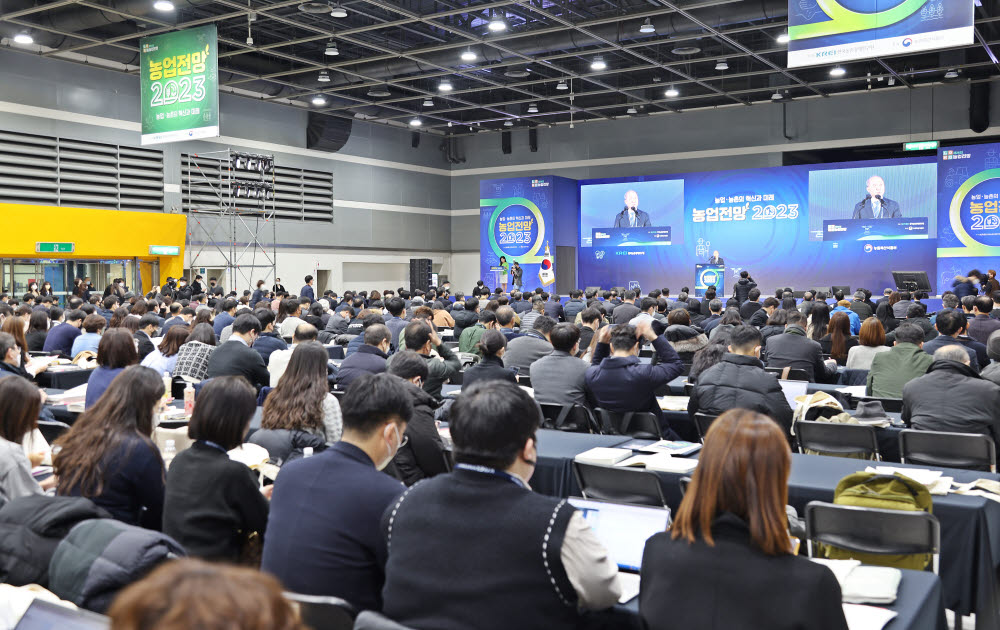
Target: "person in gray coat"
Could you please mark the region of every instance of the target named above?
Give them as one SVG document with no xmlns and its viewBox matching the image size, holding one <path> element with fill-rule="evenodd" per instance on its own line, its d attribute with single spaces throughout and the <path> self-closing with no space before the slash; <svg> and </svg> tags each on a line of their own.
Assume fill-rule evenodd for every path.
<svg viewBox="0 0 1000 630">
<path fill-rule="evenodd" d="M 535 319 L 531 329 L 519 337 L 510 341 L 503 357 L 504 367 L 519 367 L 519 374 L 529 374 L 530 366 L 539 359 L 550 354 L 553 348 L 549 340 L 549 334 L 556 325 L 556 320 L 541 314 Z"/>
<path fill-rule="evenodd" d="M 585 385 L 585 376 L 589 364 L 576 356 L 579 350 L 580 330 L 573 324 L 563 323 L 555 326 L 548 335 L 553 349 L 551 353 L 533 362 L 530 367 L 530 375 L 535 400 L 540 403 L 553 404 L 574 404 L 587 405 Z"/>
</svg>

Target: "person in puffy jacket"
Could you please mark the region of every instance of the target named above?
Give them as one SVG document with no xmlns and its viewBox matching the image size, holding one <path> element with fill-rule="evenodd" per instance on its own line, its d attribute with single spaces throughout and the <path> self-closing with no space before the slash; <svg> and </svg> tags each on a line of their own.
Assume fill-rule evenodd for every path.
<svg viewBox="0 0 1000 630">
<path fill-rule="evenodd" d="M 730 409 L 740 407 L 766 414 L 781 426 L 786 436 L 790 436 L 793 412 L 776 377 L 765 371 L 759 357 L 761 345 L 761 334 L 756 328 L 748 325 L 743 325 L 735 327 L 730 335 L 729 350 L 720 363 L 699 374 L 689 400 L 688 412 L 693 421 L 696 412 L 716 416 Z"/>
<path fill-rule="evenodd" d="M 738 302 L 741 305 L 749 299 L 750 290 L 758 286 L 752 278 L 747 270 L 740 271 L 740 278 L 735 284 L 733 290 L 734 297 Z"/>
<path fill-rule="evenodd" d="M 397 356 L 388 372 L 407 381 L 406 388 L 410 395 L 413 406 L 413 413 L 404 432 L 404 442 L 394 458 L 395 475 L 409 487 L 423 479 L 448 472 L 447 461 L 448 455 L 435 421 L 435 413 L 439 405 L 436 399 L 422 389 L 423 380 L 428 376 L 427 362 L 414 351 L 403 351 Z"/>
</svg>

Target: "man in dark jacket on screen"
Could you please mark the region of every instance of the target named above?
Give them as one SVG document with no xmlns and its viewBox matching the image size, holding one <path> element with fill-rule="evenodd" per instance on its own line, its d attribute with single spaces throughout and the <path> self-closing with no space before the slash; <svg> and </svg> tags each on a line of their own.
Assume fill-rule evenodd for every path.
<svg viewBox="0 0 1000 630">
<path fill-rule="evenodd" d="M 697 382 L 689 399 L 688 412 L 693 419 L 695 413 L 703 413 L 716 416 L 729 409 L 743 407 L 768 415 L 781 426 L 786 436 L 790 435 L 793 412 L 776 377 L 765 371 L 759 358 L 761 347 L 761 334 L 757 328 L 747 325 L 740 325 L 731 332 L 728 350 L 721 362 L 698 375 Z"/>
</svg>

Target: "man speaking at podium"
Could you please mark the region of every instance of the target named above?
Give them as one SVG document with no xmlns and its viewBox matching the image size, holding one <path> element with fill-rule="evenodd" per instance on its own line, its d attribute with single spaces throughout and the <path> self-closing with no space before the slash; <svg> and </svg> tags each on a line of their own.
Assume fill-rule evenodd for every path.
<svg viewBox="0 0 1000 630">
<path fill-rule="evenodd" d="M 713 252 L 713 255 L 707 260 L 708 264 L 724 265 L 724 259 L 720 257 L 719 253 L 717 250 Z"/>
<path fill-rule="evenodd" d="M 628 190 L 625 194 L 624 200 L 625 206 L 622 212 L 617 215 L 614 226 L 616 228 L 643 227 L 651 227 L 649 216 L 646 212 L 638 209 L 639 202 L 637 193 L 633 190 Z"/>
<path fill-rule="evenodd" d="M 867 181 L 866 187 L 867 193 L 866 197 L 855 206 L 852 219 L 870 219 L 897 218 L 902 217 L 898 202 L 884 197 L 885 189 L 884 180 L 878 176 L 872 176 Z"/>
</svg>

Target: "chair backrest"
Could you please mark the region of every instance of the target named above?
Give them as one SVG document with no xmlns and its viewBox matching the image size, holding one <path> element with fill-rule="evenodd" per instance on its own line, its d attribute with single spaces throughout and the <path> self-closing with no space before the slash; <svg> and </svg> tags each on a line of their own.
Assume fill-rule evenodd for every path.
<svg viewBox="0 0 1000 630">
<path fill-rule="evenodd" d="M 806 506 L 805 517 L 809 556 L 814 557 L 814 543 L 820 543 L 863 555 L 868 563 L 877 563 L 878 556 L 906 556 L 920 554 L 928 554 L 933 556 L 933 571 L 937 573 L 940 548 L 940 526 L 936 517 L 928 512 L 892 510 L 842 505 L 813 501 Z"/>
<path fill-rule="evenodd" d="M 717 416 L 702 413 L 695 413 L 694 420 L 695 426 L 701 442 L 703 443 L 706 435 L 712 422 L 716 419 Z"/>
<path fill-rule="evenodd" d="M 51 445 L 56 439 L 70 429 L 70 425 L 57 420 L 38 420 L 38 428 L 47 442 Z"/>
<path fill-rule="evenodd" d="M 597 407 L 595 412 L 600 420 L 602 432 L 612 434 L 625 435 L 645 439 L 662 439 L 662 432 L 658 416 L 650 412 L 616 412 Z"/>
<path fill-rule="evenodd" d="M 573 467 L 575 476 L 584 498 L 658 507 L 667 507 L 666 500 L 658 476 L 654 473 L 646 470 L 588 464 L 573 461 Z"/>
<path fill-rule="evenodd" d="M 688 476 L 683 476 L 678 479 L 678 484 L 680 489 L 682 500 L 685 495 L 688 488 L 692 480 L 692 478 Z"/>
<path fill-rule="evenodd" d="M 284 592 L 285 598 L 297 604 L 299 608 L 302 621 L 313 630 L 352 630 L 357 612 L 351 604 L 340 598 L 329 596 L 315 596 L 289 592 Z"/>
<path fill-rule="evenodd" d="M 540 403 L 544 420 L 543 428 L 572 432 L 591 433 L 600 433 L 600 426 L 590 409 L 582 405 L 564 404 L 565 405 Z"/>
<path fill-rule="evenodd" d="M 781 379 L 787 380 L 808 381 L 810 380 L 806 370 L 799 368 L 792 368 L 786 367 L 782 368 L 778 367 L 766 367 L 765 370 L 776 375 Z"/>
<path fill-rule="evenodd" d="M 898 413 L 902 412 L 903 402 L 901 398 L 888 398 L 870 397 L 867 396 L 863 397 L 851 397 L 857 402 L 876 401 L 880 402 L 884 411 Z"/>
<path fill-rule="evenodd" d="M 472 353 L 458 352 L 456 353 L 461 363 L 463 369 L 467 367 L 475 364 L 480 361 L 479 355 Z"/>
<path fill-rule="evenodd" d="M 412 628 L 402 625 L 375 611 L 367 610 L 360 613 L 355 621 L 354 630 L 412 630 Z"/>
<path fill-rule="evenodd" d="M 808 450 L 817 451 L 825 455 L 837 455 L 860 454 L 871 459 L 880 459 L 877 437 L 874 427 L 866 425 L 810 421 L 800 421 L 795 424 L 795 430 L 799 445 L 800 453 Z"/>
<path fill-rule="evenodd" d="M 996 456 L 995 445 L 991 437 L 980 434 L 924 431 L 907 429 L 900 432 L 899 441 L 901 461 L 907 463 L 996 472 Z"/>
<path fill-rule="evenodd" d="M 531 383 L 530 376 L 526 374 L 517 374 L 516 378 L 518 385 L 528 387 L 532 387 Z"/>
</svg>

